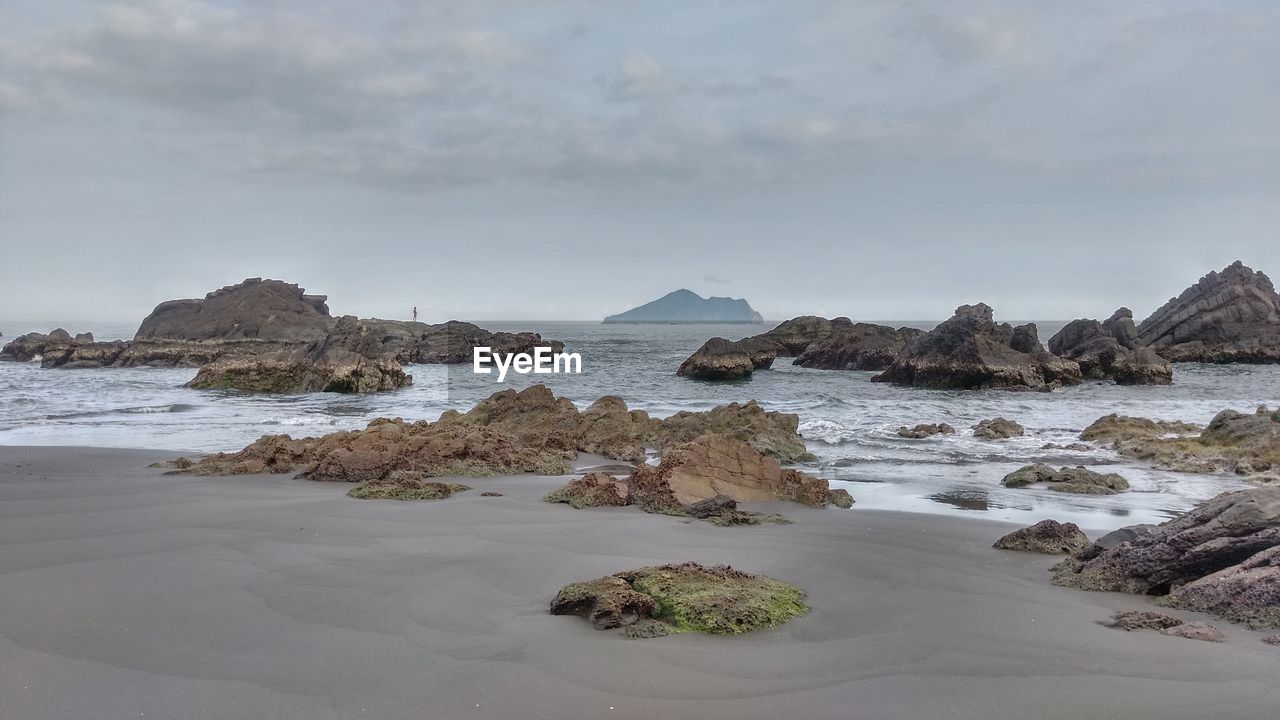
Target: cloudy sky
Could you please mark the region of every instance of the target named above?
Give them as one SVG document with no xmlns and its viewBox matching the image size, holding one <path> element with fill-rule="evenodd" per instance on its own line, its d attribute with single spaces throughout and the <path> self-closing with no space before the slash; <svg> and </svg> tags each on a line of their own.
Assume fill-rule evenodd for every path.
<svg viewBox="0 0 1280 720">
<path fill-rule="evenodd" d="M 279 277 L 328 295 L 335 311 L 396 318 L 418 304 L 427 319 L 596 319 L 683 286 L 706 294 L 745 296 L 768 318 L 814 313 L 869 319 L 937 319 L 962 302 L 987 301 L 1003 319 L 1098 317 L 1125 303 L 1141 318 L 1202 274 L 1237 259 L 1280 276 L 1280 11 L 1274 1 L 1084 0 L 1069 3 L 837 1 L 612 2 L 598 1 L 147 0 L 117 3 L 7 0 L 0 9 L 0 319 L 139 319 L 162 299 L 196 296 L 247 276 Z"/>
</svg>

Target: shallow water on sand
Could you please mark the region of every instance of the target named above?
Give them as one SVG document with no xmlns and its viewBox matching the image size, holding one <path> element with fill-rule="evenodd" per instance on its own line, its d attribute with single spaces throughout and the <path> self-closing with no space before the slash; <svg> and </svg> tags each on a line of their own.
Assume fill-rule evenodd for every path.
<svg viewBox="0 0 1280 720">
<path fill-rule="evenodd" d="M 711 335 L 734 339 L 769 327 L 733 325 L 602 325 L 597 323 L 489 322 L 480 324 L 494 330 L 536 330 L 583 355 L 582 375 L 509 375 L 501 386 L 494 375 L 472 375 L 469 367 L 411 366 L 415 385 L 405 390 L 368 396 L 268 396 L 181 388 L 196 372 L 190 369 L 41 370 L 35 363 L 0 363 L 0 444 L 77 445 L 205 451 L 236 450 L 265 433 L 311 435 L 358 427 L 381 415 L 433 420 L 447 408 L 465 409 L 498 389 L 543 382 L 582 408 L 603 394 L 619 394 L 632 406 L 662 417 L 681 410 L 704 410 L 724 402 L 756 399 L 767 408 L 800 414 L 801 431 L 818 460 L 806 468 L 850 489 L 860 506 L 1030 522 L 1049 516 L 1099 529 L 1161 520 L 1223 490 L 1245 486 L 1234 478 L 1154 471 L 1102 449 L 1080 451 L 1043 449 L 1043 445 L 1073 443 L 1081 430 L 1099 416 L 1114 413 L 1203 423 L 1228 406 L 1243 411 L 1280 402 L 1280 366 L 1177 365 L 1173 387 L 1122 387 L 1094 382 L 1049 393 L 930 391 L 870 383 L 872 373 L 807 370 L 781 357 L 773 369 L 737 383 L 704 383 L 674 376 L 676 366 Z M 1117 496 L 1074 496 L 1033 488 L 1008 490 L 998 483 L 1006 473 L 1028 462 L 1098 466 L 1126 475 L 1134 490 Z M 1004 416 L 1026 425 L 1028 437 L 994 442 L 975 439 L 970 429 L 980 419 Z M 948 422 L 959 434 L 923 440 L 897 438 L 896 428 L 921 422 Z M 133 325 L 65 325 L 72 333 L 91 329 L 100 340 L 131 336 Z M 6 323 L 6 337 L 51 327 Z M 1040 323 L 1041 337 L 1047 339 L 1061 323 Z"/>
</svg>

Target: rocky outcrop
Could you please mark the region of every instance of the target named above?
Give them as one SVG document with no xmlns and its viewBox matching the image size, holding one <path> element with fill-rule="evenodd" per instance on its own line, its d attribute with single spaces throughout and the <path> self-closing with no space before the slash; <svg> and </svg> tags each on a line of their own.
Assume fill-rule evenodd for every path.
<svg viewBox="0 0 1280 720">
<path fill-rule="evenodd" d="M 1269 278 L 1237 261 L 1220 272 L 1211 272 L 1156 311 L 1137 327 L 1137 344 L 1149 347 L 1173 362 L 1258 363 L 1280 362 L 1280 296 Z"/>
<path fill-rule="evenodd" d="M 412 384 L 412 379 L 395 360 L 371 352 L 368 346 L 372 327 L 353 316 L 343 316 L 324 338 L 298 349 L 251 357 L 222 358 L 203 366 L 186 386 L 198 389 L 233 389 L 252 392 L 299 393 L 319 392 L 368 393 L 397 389 Z"/>
<path fill-rule="evenodd" d="M 1082 530 L 1074 523 L 1061 523 L 1047 518 L 1031 526 L 1014 531 L 1002 537 L 994 543 L 993 547 L 999 549 L 1033 552 L 1047 554 L 1075 554 L 1089 547 L 1089 540 Z"/>
<path fill-rule="evenodd" d="M 918 424 L 911 428 L 904 426 L 900 427 L 897 431 L 897 436 L 911 439 L 923 439 L 935 435 L 948 435 L 957 433 L 951 425 L 944 423 L 940 424 Z"/>
<path fill-rule="evenodd" d="M 550 610 L 553 615 L 575 615 L 585 617 L 599 630 L 622 628 L 632 637 L 651 637 L 686 631 L 733 635 L 775 627 L 808 611 L 804 592 L 789 584 L 764 576 L 750 574 L 724 566 L 707 566 L 689 562 L 680 564 L 639 568 L 590 581 L 573 583 L 562 588 L 551 602 Z"/>
<path fill-rule="evenodd" d="M 1200 610 L 1257 627 L 1280 627 L 1280 580 L 1276 565 L 1280 543 L 1280 487 L 1264 487 L 1222 494 L 1163 524 L 1137 532 L 1132 539 L 1105 548 L 1098 543 L 1054 567 L 1054 583 L 1088 590 L 1115 591 L 1168 596 L 1161 601 L 1175 607 Z"/>
<path fill-rule="evenodd" d="M 238 284 L 227 286 L 209 293 L 203 299 L 173 300 L 160 303 L 142 323 L 134 339 L 210 340 L 231 339 L 257 339 L 279 341 L 308 341 L 320 339 L 327 335 L 333 323 L 324 295 L 308 295 L 299 286 L 277 280 L 250 278 Z"/>
<path fill-rule="evenodd" d="M 798 433 L 799 417 L 795 414 L 765 410 L 753 400 L 745 403 L 729 403 L 704 412 L 682 411 L 660 421 L 655 433 L 655 440 L 659 447 L 665 449 L 711 434 L 742 441 L 761 453 L 784 463 L 812 461 L 815 457 L 807 451 L 803 439 Z"/>
<path fill-rule="evenodd" d="M 612 459 L 638 462 L 644 459 L 646 443 L 652 441 L 661 422 L 651 418 L 642 410 L 629 410 L 624 400 L 617 396 L 603 396 L 581 412 L 577 431 L 579 436 L 578 448 L 584 452 L 598 454 Z"/>
<path fill-rule="evenodd" d="M 983 420 L 973 427 L 974 436 L 981 439 L 992 440 L 1006 439 L 1014 437 L 1021 437 L 1025 435 L 1025 428 L 1017 422 L 1000 417 Z"/>
<path fill-rule="evenodd" d="M 1100 418 L 1082 432 L 1080 439 L 1107 444 L 1121 455 L 1150 462 L 1159 467 L 1185 472 L 1206 473 L 1225 471 L 1264 481 L 1280 468 L 1280 410 L 1274 412 L 1264 406 L 1249 414 L 1228 410 L 1221 411 L 1197 436 L 1192 434 L 1199 426 L 1188 424 L 1111 415 Z"/>
<path fill-rule="evenodd" d="M 1005 476 L 1002 481 L 1003 485 L 1013 488 L 1024 487 L 1035 484 L 1046 483 L 1051 490 L 1077 494 L 1093 494 L 1106 495 L 1119 493 L 1129 489 L 1129 484 L 1121 475 L 1114 473 L 1101 474 L 1081 466 L 1073 467 L 1066 467 L 1056 470 L 1044 464 L 1027 465 Z"/>
<path fill-rule="evenodd" d="M 630 492 L 626 481 L 618 479 L 611 475 L 596 472 L 573 480 L 564 486 L 544 496 L 546 502 L 567 504 L 576 509 L 595 507 L 626 506 L 630 504 Z"/>
<path fill-rule="evenodd" d="M 833 334 L 852 327 L 852 322 L 846 317 L 828 319 L 816 316 L 800 316 L 783 322 L 767 332 L 747 338 L 742 341 L 752 346 L 774 351 L 778 357 L 799 357 L 812 345 L 828 338 Z"/>
<path fill-rule="evenodd" d="M 1048 347 L 1053 354 L 1078 363 L 1084 378 L 1101 379 L 1112 379 L 1118 384 L 1170 384 L 1172 380 L 1172 365 L 1152 349 L 1138 346 L 1131 311 L 1127 308 L 1120 308 L 1105 323 L 1094 320 L 1076 320 L 1069 323 L 1050 339 Z"/>
<path fill-rule="evenodd" d="M 1032 324 L 1013 327 L 1006 323 L 995 324 L 990 306 L 980 304 L 957 307 L 955 315 L 932 330 L 911 340 L 882 374 L 872 377 L 873 381 L 929 388 L 983 389 L 988 388 L 1019 389 L 1044 389 L 1059 385 L 1079 384 L 1082 380 L 1079 364 L 1050 354 L 1039 342 L 1036 326 Z"/>
<path fill-rule="evenodd" d="M 772 364 L 776 356 L 775 351 L 755 346 L 748 341 L 731 341 L 718 337 L 710 339 L 681 364 L 677 371 L 677 375 L 702 380 L 734 380 L 749 377 L 756 369 L 768 369 Z"/>
<path fill-rule="evenodd" d="M 925 333 L 920 330 L 906 327 L 896 328 L 866 323 L 856 323 L 849 325 L 834 325 L 830 337 L 811 343 L 792 363 L 798 366 L 817 369 L 877 371 L 886 369 L 911 340 Z"/>
</svg>

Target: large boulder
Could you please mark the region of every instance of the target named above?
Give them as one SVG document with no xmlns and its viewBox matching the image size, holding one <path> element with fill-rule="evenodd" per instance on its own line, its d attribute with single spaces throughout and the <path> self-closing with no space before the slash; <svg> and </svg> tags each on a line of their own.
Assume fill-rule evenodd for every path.
<svg viewBox="0 0 1280 720">
<path fill-rule="evenodd" d="M 369 393 L 396 389 L 412 384 L 412 379 L 395 360 L 367 353 L 367 339 L 372 329 L 354 316 L 343 316 L 325 337 L 296 350 L 246 357 L 225 357 L 203 366 L 186 386 L 198 389 L 233 389 L 253 392 L 298 393 L 320 392 Z"/>
<path fill-rule="evenodd" d="M 1076 320 L 1069 323 L 1050 339 L 1048 347 L 1053 354 L 1078 363 L 1085 378 L 1112 379 L 1118 384 L 1170 384 L 1172 380 L 1172 368 L 1169 362 L 1157 354 L 1153 349 L 1137 346 L 1131 310 L 1121 307 L 1105 323 L 1094 320 Z"/>
<path fill-rule="evenodd" d="M 160 303 L 143 322 L 135 335 L 135 339 L 176 339 L 180 340 L 253 339 L 295 341 L 319 340 L 327 335 L 333 323 L 324 295 L 308 295 L 298 285 L 270 279 L 250 278 L 238 284 L 227 286 L 209 293 L 203 299 L 173 300 Z"/>
<path fill-rule="evenodd" d="M 818 369 L 878 371 L 887 368 L 912 339 L 924 333 L 920 330 L 906 327 L 895 328 L 867 323 L 856 323 L 846 327 L 835 326 L 831 336 L 813 343 L 792 362 L 798 366 Z"/>
<path fill-rule="evenodd" d="M 1137 327 L 1137 344 L 1148 346 L 1173 362 L 1280 362 L 1280 296 L 1268 276 L 1237 261 L 1220 272 L 1211 272 L 1156 311 Z"/>
<path fill-rule="evenodd" d="M 1147 461 L 1161 467 L 1184 472 L 1208 473 L 1226 471 L 1249 477 L 1268 478 L 1269 474 L 1280 469 L 1280 410 L 1274 412 L 1264 406 L 1249 414 L 1228 410 L 1221 411 L 1198 435 L 1191 434 L 1199 428 L 1195 425 L 1113 415 L 1102 417 L 1083 431 L 1080 439 L 1108 444 L 1121 455 Z"/>
<path fill-rule="evenodd" d="M 1207 611 L 1261 627 L 1280 625 L 1280 597 L 1274 548 L 1280 547 L 1280 487 L 1264 487 L 1224 493 L 1171 520 L 1135 534 L 1134 538 L 1105 548 L 1098 543 L 1054 567 L 1054 583 L 1089 590 L 1126 592 L 1155 595 L 1172 595 L 1164 602 L 1180 607 Z"/>
<path fill-rule="evenodd" d="M 852 326 L 852 322 L 846 317 L 831 319 L 814 316 L 800 316 L 783 322 L 767 332 L 744 339 L 751 345 L 773 350 L 777 356 L 784 356 L 796 357 L 804 353 L 810 346 Z"/>
<path fill-rule="evenodd" d="M 703 380 L 734 380 L 749 377 L 756 369 L 769 369 L 777 355 L 775 351 L 754 346 L 748 341 L 731 341 L 715 336 L 705 343 L 679 366 L 677 375 Z"/>
<path fill-rule="evenodd" d="M 1082 551 L 1090 545 L 1089 540 L 1082 530 L 1074 523 L 1060 523 L 1051 519 L 1045 519 L 1031 526 L 1014 531 L 1002 537 L 994 543 L 993 548 L 1032 552 L 1046 554 L 1074 554 Z"/>
<path fill-rule="evenodd" d="M 911 340 L 883 373 L 871 378 L 875 381 L 930 388 L 982 389 L 987 388 L 1023 389 L 1043 389 L 1058 385 L 1079 384 L 1082 380 L 1079 364 L 1051 354 L 1039 343 L 1037 329 L 1033 323 L 1014 328 L 1007 323 L 995 324 L 990 306 L 981 303 L 957 308 L 955 315 L 932 330 Z"/>
<path fill-rule="evenodd" d="M 1064 467 L 1056 471 L 1044 464 L 1035 464 L 1023 467 L 1005 476 L 1002 481 L 1004 486 L 1015 488 L 1044 483 L 1052 490 L 1065 493 L 1108 495 L 1129 490 L 1129 483 L 1117 473 L 1099 473 L 1080 466 L 1074 467 Z"/>
</svg>

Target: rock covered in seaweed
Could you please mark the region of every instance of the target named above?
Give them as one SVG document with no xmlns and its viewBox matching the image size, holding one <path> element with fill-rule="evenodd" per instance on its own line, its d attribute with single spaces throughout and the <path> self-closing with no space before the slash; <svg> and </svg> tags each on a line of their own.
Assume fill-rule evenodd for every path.
<svg viewBox="0 0 1280 720">
<path fill-rule="evenodd" d="M 1268 473 L 1280 470 L 1280 413 L 1264 406 L 1249 414 L 1228 410 L 1221 411 L 1203 430 L 1192 424 L 1110 415 L 1100 418 L 1082 432 L 1080 439 L 1107 444 L 1121 455 L 1150 462 L 1160 467 L 1184 472 L 1207 473 L 1226 471 L 1245 476 L 1265 479 Z"/>
<path fill-rule="evenodd" d="M 1025 429 L 1020 423 L 1001 417 L 997 417 L 983 420 L 973 427 L 974 436 L 981 439 L 992 440 L 1006 439 L 1016 437 L 1021 437 L 1025 435 Z"/>
<path fill-rule="evenodd" d="M 562 588 L 551 602 L 550 610 L 553 615 L 577 615 L 587 618 L 599 630 L 641 626 L 641 631 L 627 634 L 633 637 L 649 637 L 676 632 L 698 632 L 733 635 L 776 627 L 808 611 L 804 592 L 794 586 L 765 576 L 749 574 L 726 566 L 708 566 L 687 562 L 679 564 L 644 567 L 585 582 L 573 583 Z M 665 626 L 656 628 L 646 621 L 655 621 Z"/>
<path fill-rule="evenodd" d="M 1014 531 L 998 539 L 993 546 L 998 549 L 1014 550 L 1050 554 L 1074 554 L 1087 548 L 1090 544 L 1086 534 L 1074 523 L 1060 523 L 1050 518 L 1038 522 L 1031 526 Z"/>
<path fill-rule="evenodd" d="M 546 502 L 567 504 L 576 509 L 592 507 L 626 506 L 630 504 L 630 493 L 627 482 L 608 474 L 596 472 L 571 481 L 564 486 L 544 496 Z"/>
<path fill-rule="evenodd" d="M 1072 467 L 1064 467 L 1056 471 L 1044 464 L 1027 465 L 1005 476 L 1001 483 L 1007 487 L 1025 487 L 1033 484 L 1046 483 L 1051 490 L 1068 493 L 1109 495 L 1128 490 L 1130 486 L 1126 479 L 1115 473 L 1098 473 L 1082 466 Z"/>
<path fill-rule="evenodd" d="M 922 439 L 936 435 L 952 435 L 956 433 L 955 429 L 951 425 L 944 423 L 939 424 L 918 424 L 913 427 L 909 428 L 905 426 L 900 427 L 897 431 L 897 436 L 911 439 Z"/>
</svg>

